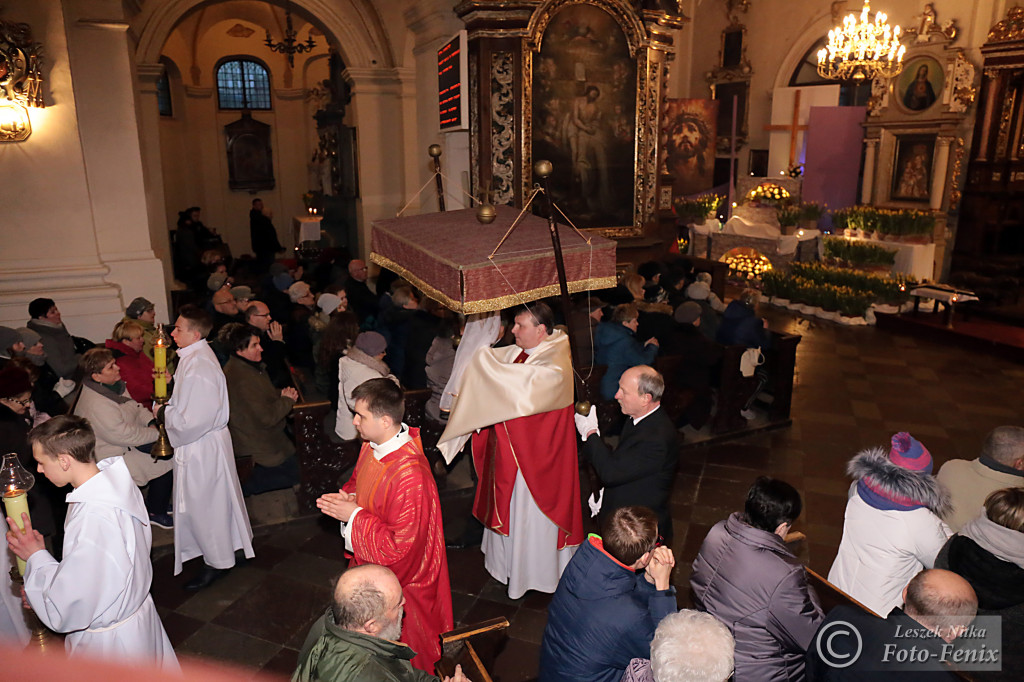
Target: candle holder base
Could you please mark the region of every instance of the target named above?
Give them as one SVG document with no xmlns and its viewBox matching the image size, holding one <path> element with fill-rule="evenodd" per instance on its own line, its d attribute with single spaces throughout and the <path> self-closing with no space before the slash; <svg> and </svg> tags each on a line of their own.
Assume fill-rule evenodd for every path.
<svg viewBox="0 0 1024 682">
<path fill-rule="evenodd" d="M 33 610 L 25 608 L 22 613 L 25 624 L 30 632 L 30 640 L 26 648 L 36 648 L 42 652 L 46 652 L 59 646 L 63 649 L 58 636 L 46 627 L 40 620 Z M 18 596 L 23 592 L 24 579 L 15 565 L 10 568 L 10 578 Z"/>
</svg>

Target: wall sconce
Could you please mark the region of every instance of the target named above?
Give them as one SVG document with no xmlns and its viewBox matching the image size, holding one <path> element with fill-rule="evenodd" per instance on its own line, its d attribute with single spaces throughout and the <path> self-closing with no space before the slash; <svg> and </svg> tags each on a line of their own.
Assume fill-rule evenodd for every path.
<svg viewBox="0 0 1024 682">
<path fill-rule="evenodd" d="M 31 30 L 28 24 L 0 21 L 0 142 L 16 142 L 26 140 L 31 133 L 31 122 L 28 107 L 43 108 L 41 64 L 42 60 L 42 45 L 31 40 Z"/>
</svg>

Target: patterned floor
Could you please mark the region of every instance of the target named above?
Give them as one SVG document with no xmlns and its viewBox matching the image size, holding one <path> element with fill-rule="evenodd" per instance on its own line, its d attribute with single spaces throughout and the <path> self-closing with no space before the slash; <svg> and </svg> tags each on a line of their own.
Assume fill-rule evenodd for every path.
<svg viewBox="0 0 1024 682">
<path fill-rule="evenodd" d="M 674 576 L 681 606 L 688 605 L 689 567 L 709 527 L 741 506 L 752 478 L 763 473 L 786 479 L 803 493 L 805 510 L 795 527 L 808 535 L 800 547 L 801 557 L 820 573 L 828 570 L 840 539 L 848 480 L 844 473 L 845 462 L 861 448 L 887 444 L 892 433 L 907 429 L 927 446 L 936 460 L 936 467 L 949 458 L 974 458 L 985 434 L 996 425 L 1021 422 L 1014 405 L 1024 378 L 1024 366 L 987 356 L 870 328 L 845 328 L 829 323 L 804 320 L 786 313 L 768 312 L 773 329 L 801 334 L 791 428 L 713 446 L 683 450 L 673 499 L 678 567 Z M 198 595 L 185 592 L 181 586 L 198 567 L 187 565 L 182 576 L 172 577 L 172 560 L 165 550 L 157 550 L 153 594 L 178 654 L 231 662 L 252 670 L 288 676 L 294 667 L 298 650 L 309 626 L 328 604 L 330 583 L 344 566 L 337 526 L 309 517 L 260 527 L 255 541 L 256 559 Z M 549 596 L 535 593 L 513 602 L 486 573 L 478 550 L 452 550 L 449 556 L 455 615 L 460 624 L 505 615 L 512 625 L 506 634 L 485 642 L 483 656 L 499 682 L 534 680 Z"/>
</svg>

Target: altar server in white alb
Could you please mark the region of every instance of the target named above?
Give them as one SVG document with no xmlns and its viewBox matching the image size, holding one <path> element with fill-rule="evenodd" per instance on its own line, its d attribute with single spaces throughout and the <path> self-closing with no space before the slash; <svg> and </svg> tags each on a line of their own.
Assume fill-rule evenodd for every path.
<svg viewBox="0 0 1024 682">
<path fill-rule="evenodd" d="M 29 603 L 42 622 L 56 632 L 67 633 L 65 647 L 69 655 L 105 658 L 122 662 L 143 662 L 176 672 L 179 666 L 150 594 L 152 567 L 150 560 L 151 534 L 147 509 L 122 457 L 112 457 L 97 463 L 94 456 L 95 436 L 86 419 L 75 416 L 58 416 L 31 430 L 29 437 L 38 471 L 60 488 L 70 484 L 62 561 L 58 562 L 45 548 L 42 535 L 32 529 L 29 517 L 23 514 L 24 530 L 19 529 L 8 519 L 7 543 L 17 556 L 27 561 L 24 590 Z"/>
<path fill-rule="evenodd" d="M 185 589 L 198 590 L 208 586 L 235 566 L 235 550 L 243 550 L 246 558 L 253 558 L 252 532 L 236 470 L 231 438 L 227 427 L 229 419 L 229 402 L 225 376 L 213 351 L 205 339 L 212 327 L 212 320 L 206 312 L 192 305 L 186 305 L 180 310 L 172 336 L 179 347 L 173 394 L 164 411 L 166 430 L 174 451 L 174 494 L 175 576 L 181 572 L 183 562 L 202 556 L 205 565 L 198 575 L 185 585 Z"/>
</svg>

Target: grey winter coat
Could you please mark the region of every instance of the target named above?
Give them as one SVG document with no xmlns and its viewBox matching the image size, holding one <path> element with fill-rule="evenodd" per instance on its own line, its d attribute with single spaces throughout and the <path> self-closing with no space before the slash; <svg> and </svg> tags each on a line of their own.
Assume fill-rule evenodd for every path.
<svg viewBox="0 0 1024 682">
<path fill-rule="evenodd" d="M 808 584 L 803 564 L 787 549 L 780 536 L 753 527 L 744 522 L 740 513 L 733 513 L 728 519 L 715 525 L 708 534 L 693 565 L 691 584 L 695 606 L 713 615 L 730 629 L 735 639 L 735 682 L 797 680 L 804 676 L 804 654 L 824 616 L 816 595 Z"/>
</svg>

